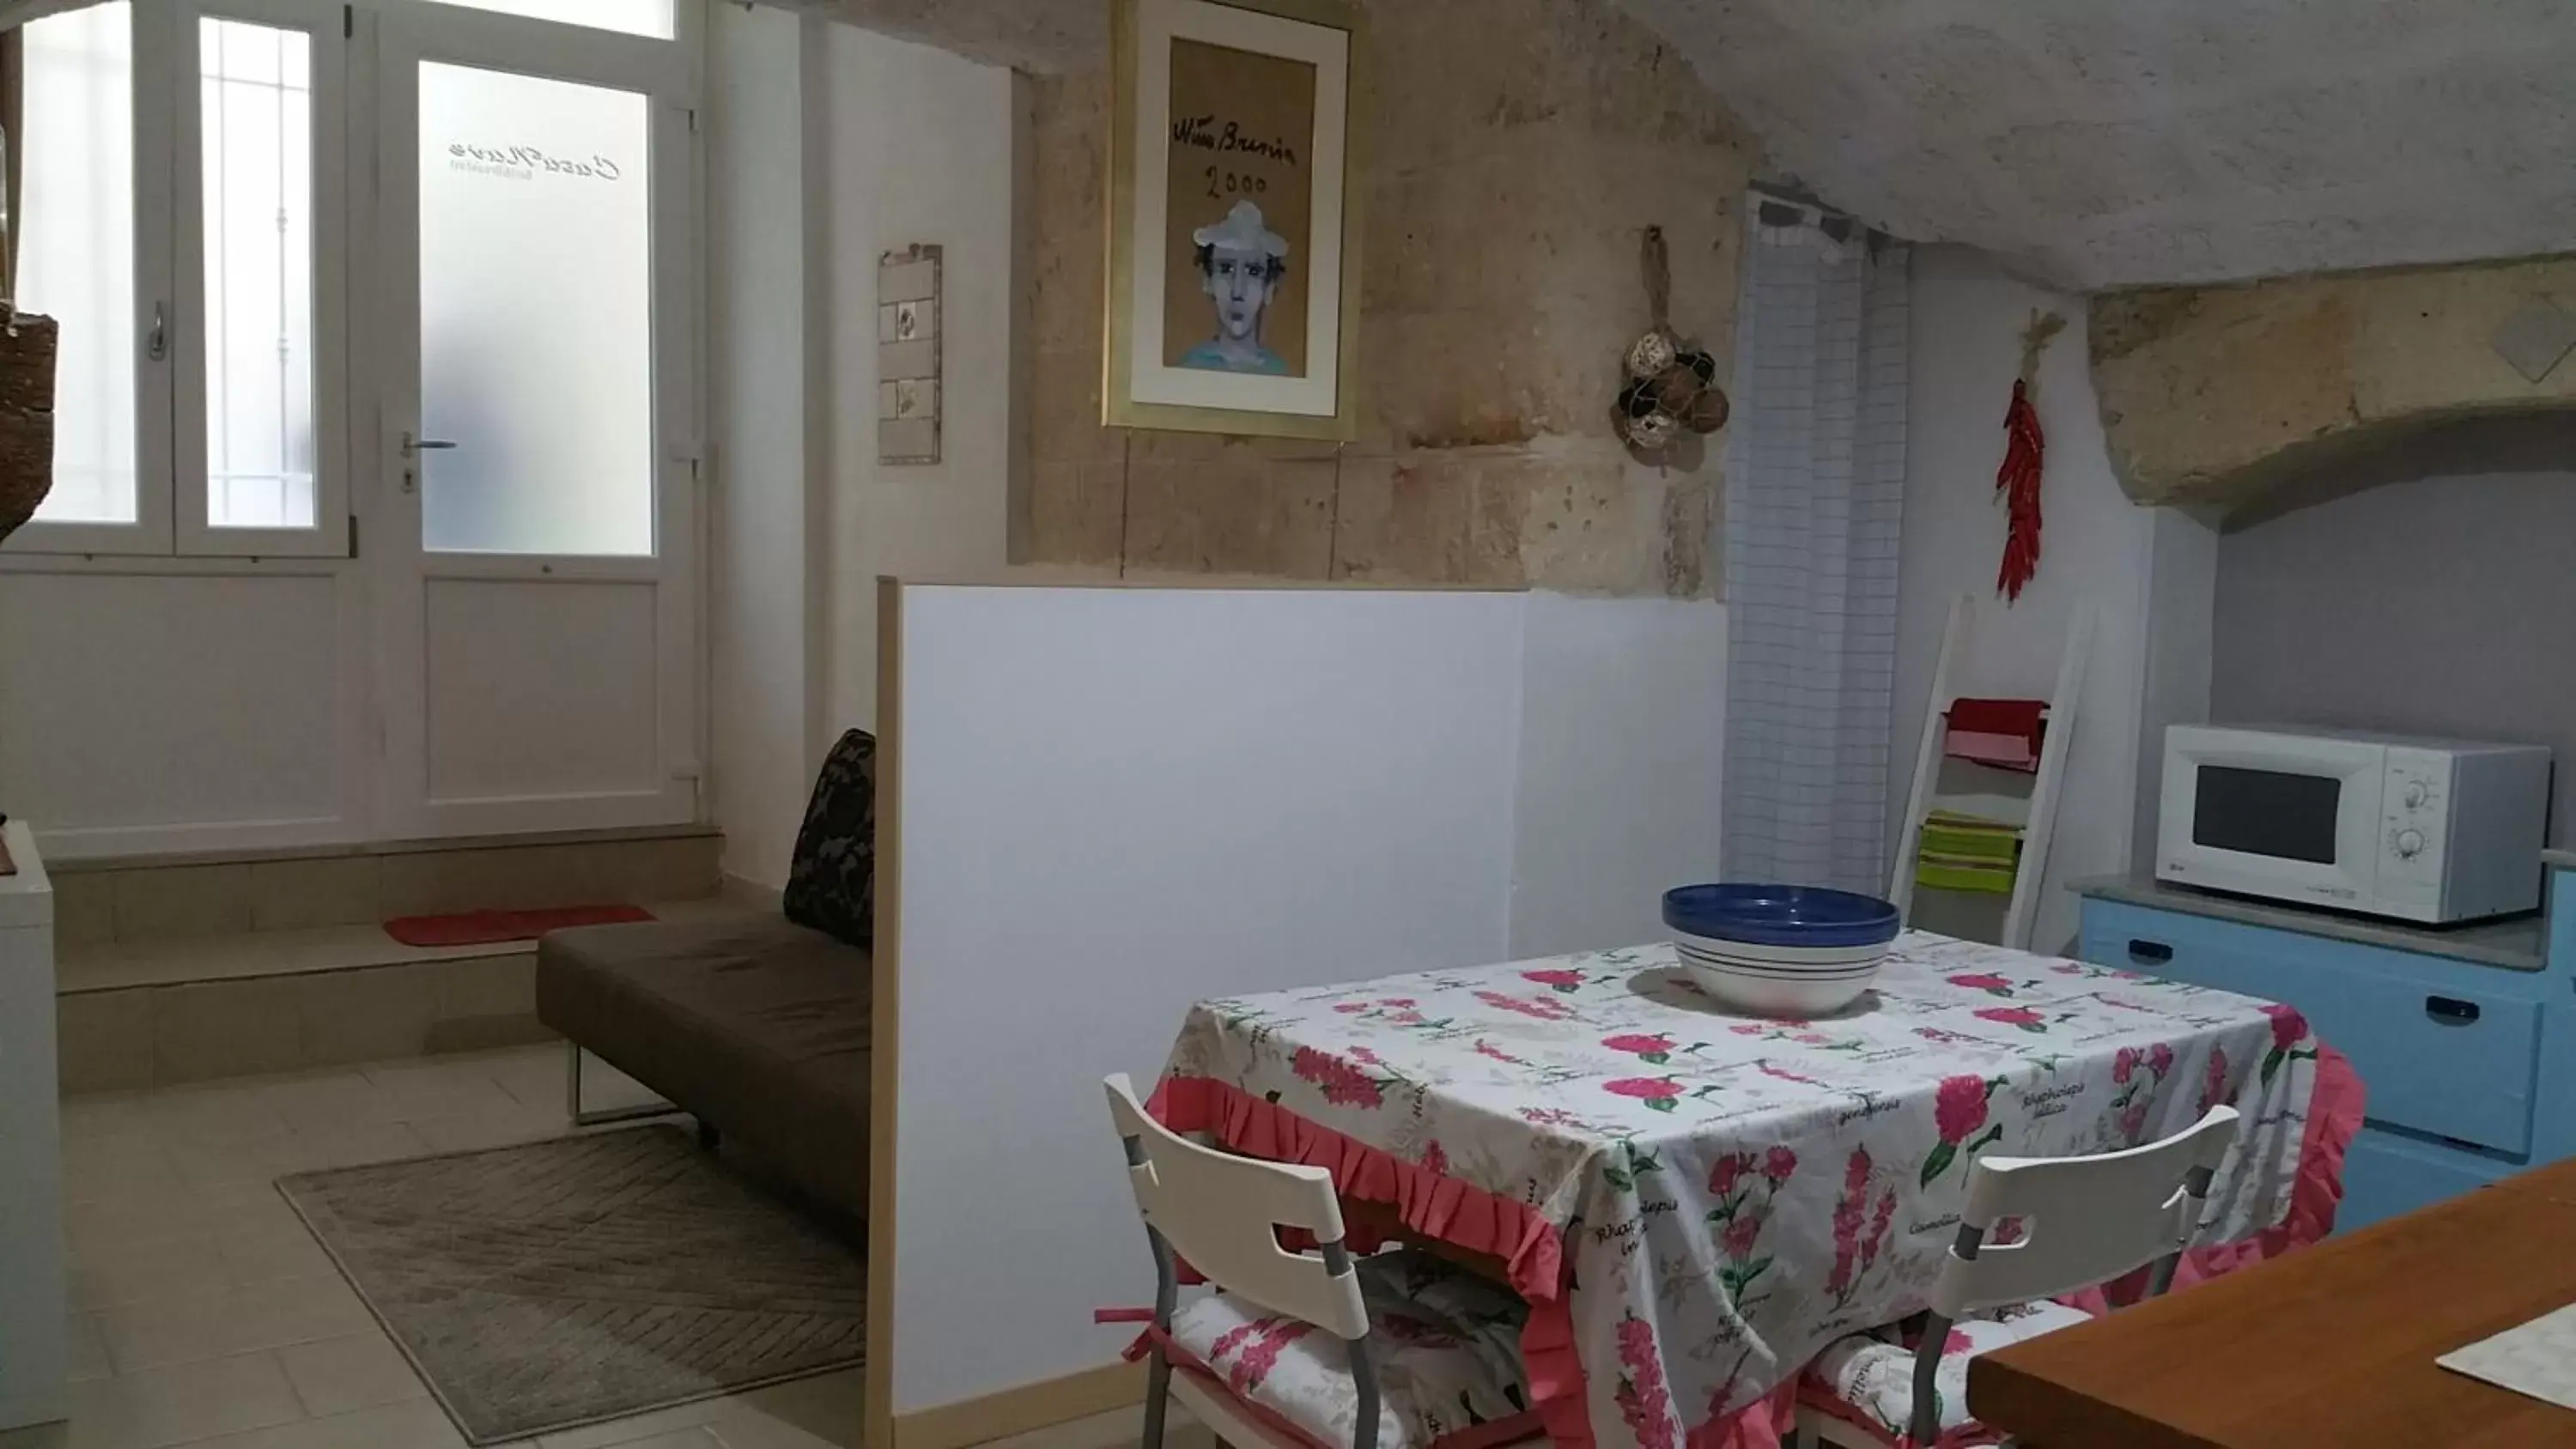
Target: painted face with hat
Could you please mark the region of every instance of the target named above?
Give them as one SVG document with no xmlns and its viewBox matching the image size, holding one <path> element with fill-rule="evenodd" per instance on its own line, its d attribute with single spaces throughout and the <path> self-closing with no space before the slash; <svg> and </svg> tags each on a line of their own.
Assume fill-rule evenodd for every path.
<svg viewBox="0 0 2576 1449">
<path fill-rule="evenodd" d="M 1262 318 L 1286 269 L 1287 241 L 1269 229 L 1257 204 L 1238 199 L 1223 220 L 1192 232 L 1203 289 L 1214 304 L 1216 334 L 1181 356 L 1180 366 L 1223 371 L 1286 376 L 1287 362 L 1261 343 Z"/>
</svg>

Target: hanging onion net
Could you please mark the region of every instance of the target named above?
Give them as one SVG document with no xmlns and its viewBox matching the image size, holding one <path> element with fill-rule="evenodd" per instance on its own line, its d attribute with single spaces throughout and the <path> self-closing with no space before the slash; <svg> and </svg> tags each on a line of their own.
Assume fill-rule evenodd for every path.
<svg viewBox="0 0 2576 1449">
<path fill-rule="evenodd" d="M 18 312 L 0 332 L 0 542 L 31 518 L 52 487 L 53 405 L 58 327 L 53 318 Z"/>
</svg>

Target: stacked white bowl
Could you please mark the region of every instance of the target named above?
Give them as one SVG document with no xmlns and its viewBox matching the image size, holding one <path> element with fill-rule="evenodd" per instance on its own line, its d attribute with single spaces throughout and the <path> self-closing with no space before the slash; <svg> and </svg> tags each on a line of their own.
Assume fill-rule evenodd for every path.
<svg viewBox="0 0 2576 1449">
<path fill-rule="evenodd" d="M 1732 1009 L 1762 1016 L 1808 1018 L 1841 1012 L 1870 988 L 1900 926 L 1895 906 L 1873 897 L 1818 887 L 1731 883 L 1680 887 L 1665 894 L 1664 916 L 1684 969 L 1706 994 Z"/>
</svg>

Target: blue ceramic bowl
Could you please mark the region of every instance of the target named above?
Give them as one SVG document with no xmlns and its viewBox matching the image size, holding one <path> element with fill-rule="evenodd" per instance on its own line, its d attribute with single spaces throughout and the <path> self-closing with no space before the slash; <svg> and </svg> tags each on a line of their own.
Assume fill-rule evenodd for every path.
<svg viewBox="0 0 2576 1449">
<path fill-rule="evenodd" d="M 1678 932 L 1712 939 L 1781 947 L 1853 947 L 1885 944 L 1900 931 L 1899 911 L 1892 903 L 1874 897 L 1829 888 L 1750 883 L 1719 883 L 1683 886 L 1664 893 L 1662 913 L 1665 924 Z"/>
</svg>

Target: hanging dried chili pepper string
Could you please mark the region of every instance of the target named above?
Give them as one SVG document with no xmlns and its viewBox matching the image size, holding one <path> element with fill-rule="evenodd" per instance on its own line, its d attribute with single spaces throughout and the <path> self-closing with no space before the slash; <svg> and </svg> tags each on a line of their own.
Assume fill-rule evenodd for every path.
<svg viewBox="0 0 2576 1449">
<path fill-rule="evenodd" d="M 2065 323 L 2061 315 L 2034 313 L 2023 334 L 2021 367 L 2006 414 L 2007 448 L 1994 485 L 2006 504 L 2007 528 L 1997 587 L 2008 601 L 2016 601 L 2036 574 L 2041 552 L 2041 489 L 2046 441 L 2031 397 L 2039 355 Z"/>
<path fill-rule="evenodd" d="M 2040 552 L 2042 517 L 2040 496 L 2045 440 L 2025 382 L 2016 380 L 2006 418 L 2007 449 L 1996 479 L 1996 489 L 2006 499 L 2007 527 L 1997 588 L 2009 601 L 2016 601 L 2036 573 Z"/>
</svg>

